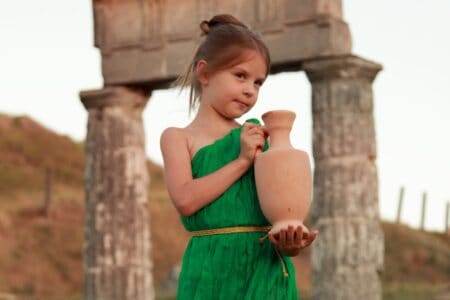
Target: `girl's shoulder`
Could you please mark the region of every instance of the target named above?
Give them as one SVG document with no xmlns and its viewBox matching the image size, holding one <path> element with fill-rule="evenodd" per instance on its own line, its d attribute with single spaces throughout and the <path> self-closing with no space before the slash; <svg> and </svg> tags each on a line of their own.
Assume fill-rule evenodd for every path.
<svg viewBox="0 0 450 300">
<path fill-rule="evenodd" d="M 186 129 L 185 128 L 173 127 L 169 127 L 165 129 L 164 129 L 162 133 L 161 132 L 160 141 L 163 142 L 170 142 L 182 140 L 186 140 L 188 134 Z"/>
<path fill-rule="evenodd" d="M 169 128 L 164 129 L 160 137 L 160 146 L 163 153 L 165 149 L 173 147 L 178 147 L 184 145 L 184 146 L 188 145 L 188 140 L 187 133 L 185 128 L 171 127 L 167 127 Z"/>
<path fill-rule="evenodd" d="M 163 153 L 166 151 L 172 151 L 176 149 L 176 151 L 187 151 L 192 158 L 195 146 L 193 146 L 194 142 L 194 137 L 196 134 L 194 130 L 188 126 L 184 128 L 174 127 L 169 127 L 163 130 L 160 139 L 160 146 Z"/>
</svg>

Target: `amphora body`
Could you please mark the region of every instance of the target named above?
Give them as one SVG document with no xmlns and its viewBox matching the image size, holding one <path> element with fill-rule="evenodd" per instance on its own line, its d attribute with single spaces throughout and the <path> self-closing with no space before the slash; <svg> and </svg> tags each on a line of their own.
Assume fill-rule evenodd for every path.
<svg viewBox="0 0 450 300">
<path fill-rule="evenodd" d="M 271 233 L 275 234 L 282 229 L 287 229 L 290 224 L 295 228 L 299 225 L 303 227 L 303 237 L 307 236 L 309 233 L 303 222 L 309 211 L 312 196 L 311 195 L 312 189 L 311 168 L 308 154 L 304 151 L 296 149 L 291 145 L 290 138 L 290 133 L 294 120 L 296 116 L 294 112 L 286 110 L 269 111 L 262 115 L 262 119 L 269 134 L 269 149 L 264 152 L 259 152 L 256 156 L 254 163 L 256 186 L 261 208 L 265 216 L 272 225 Z"/>
</svg>

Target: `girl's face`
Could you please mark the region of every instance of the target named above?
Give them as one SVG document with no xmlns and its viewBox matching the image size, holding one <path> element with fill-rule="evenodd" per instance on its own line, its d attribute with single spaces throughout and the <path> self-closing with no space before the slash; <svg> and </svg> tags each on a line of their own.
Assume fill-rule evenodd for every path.
<svg viewBox="0 0 450 300">
<path fill-rule="evenodd" d="M 202 85 L 201 105 L 208 105 L 225 118 L 230 119 L 238 118 L 250 110 L 256 103 L 260 87 L 264 83 L 267 67 L 264 59 L 259 52 L 252 50 L 246 50 L 243 54 L 243 59 L 233 66 L 220 70 L 208 75 L 207 73 L 198 77 L 199 80 Z M 205 67 L 207 63 L 204 60 L 199 62 L 198 68 L 202 69 L 202 63 Z"/>
</svg>

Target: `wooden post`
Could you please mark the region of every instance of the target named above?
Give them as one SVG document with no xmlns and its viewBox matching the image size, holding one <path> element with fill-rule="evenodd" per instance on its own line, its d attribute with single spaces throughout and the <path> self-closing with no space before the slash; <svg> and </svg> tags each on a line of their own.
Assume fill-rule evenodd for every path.
<svg viewBox="0 0 450 300">
<path fill-rule="evenodd" d="M 423 192 L 422 199 L 422 207 L 421 222 L 420 229 L 423 230 L 424 230 L 425 216 L 426 207 L 427 193 L 425 192 Z"/>
<path fill-rule="evenodd" d="M 447 202 L 446 206 L 446 210 L 445 225 L 445 233 L 449 235 L 450 235 L 449 224 L 449 220 L 450 206 L 450 202 Z"/>
<path fill-rule="evenodd" d="M 396 223 L 399 224 L 400 224 L 401 220 L 401 213 L 403 200 L 404 194 L 404 190 L 405 190 L 403 186 L 401 186 L 400 191 L 398 206 L 397 215 Z"/>
</svg>

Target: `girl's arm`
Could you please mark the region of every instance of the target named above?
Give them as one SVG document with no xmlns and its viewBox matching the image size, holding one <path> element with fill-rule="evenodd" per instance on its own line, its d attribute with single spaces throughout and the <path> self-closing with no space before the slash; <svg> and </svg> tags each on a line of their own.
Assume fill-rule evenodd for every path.
<svg viewBox="0 0 450 300">
<path fill-rule="evenodd" d="M 264 143 L 264 134 L 262 129 L 254 130 L 250 137 L 249 129 L 260 125 L 245 123 L 241 135 L 241 154 L 238 158 L 214 172 L 204 177 L 193 179 L 191 167 L 191 160 L 188 148 L 187 138 L 183 132 L 177 128 L 168 128 L 162 133 L 160 143 L 163 156 L 164 164 L 165 179 L 169 194 L 175 207 L 182 216 L 189 216 L 219 197 L 223 193 L 238 179 L 246 172 L 253 162 L 255 152 L 258 147 L 263 147 Z"/>
</svg>

